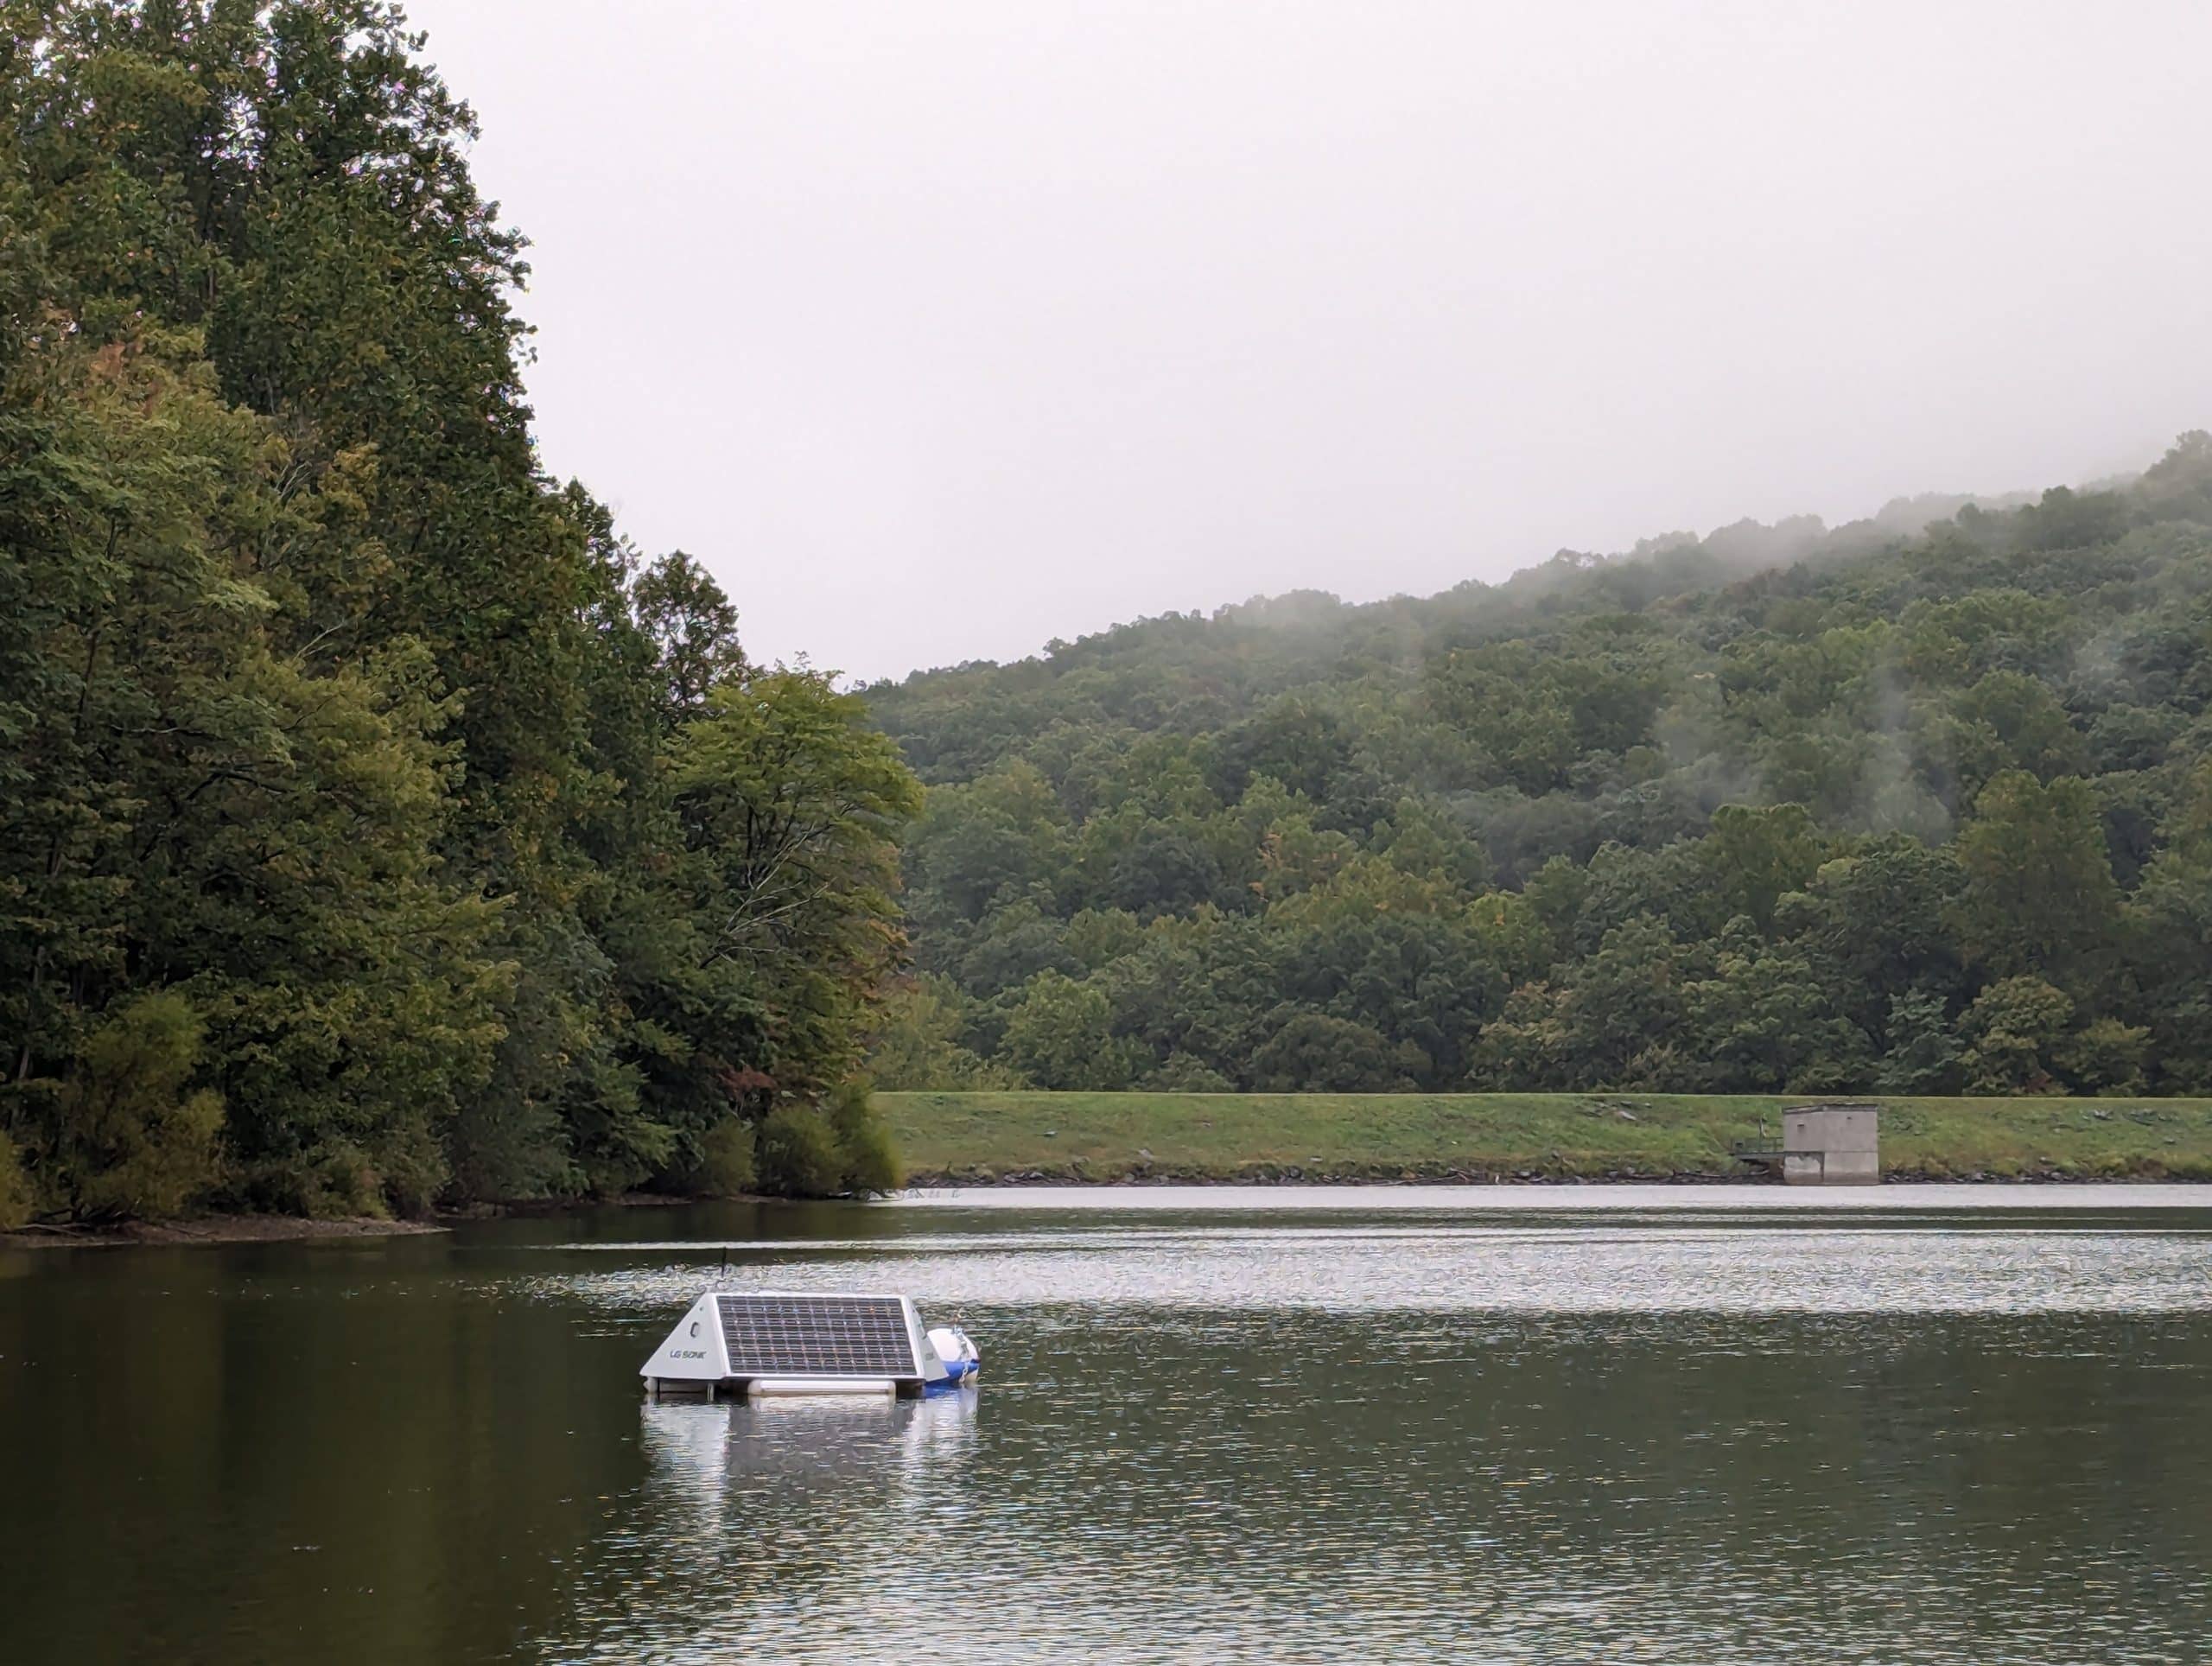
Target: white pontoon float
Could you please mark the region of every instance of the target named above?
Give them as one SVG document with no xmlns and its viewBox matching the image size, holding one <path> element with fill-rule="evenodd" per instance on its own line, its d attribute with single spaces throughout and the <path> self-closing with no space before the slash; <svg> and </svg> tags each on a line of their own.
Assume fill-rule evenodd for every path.
<svg viewBox="0 0 2212 1666">
<path fill-rule="evenodd" d="M 912 1300 L 899 1295 L 710 1292 L 702 1294 L 639 1370 L 653 1396 L 670 1392 L 738 1395 L 876 1394 L 912 1396 L 972 1381 L 980 1362 L 975 1344 L 957 1326 L 925 1330 Z"/>
</svg>

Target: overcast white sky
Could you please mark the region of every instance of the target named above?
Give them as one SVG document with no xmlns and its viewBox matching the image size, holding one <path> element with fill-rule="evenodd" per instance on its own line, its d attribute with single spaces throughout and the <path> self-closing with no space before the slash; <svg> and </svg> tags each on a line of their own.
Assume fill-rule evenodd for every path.
<svg viewBox="0 0 2212 1666">
<path fill-rule="evenodd" d="M 2211 5 L 2187 0 L 1671 3 L 955 0 L 410 0 L 432 57 L 480 113 L 480 184 L 534 240 L 532 392 L 548 465 L 586 481 L 645 550 L 690 549 L 732 590 L 750 651 L 874 677 L 975 657 L 1014 658 L 1125 618 L 1313 586 L 1358 600 L 1503 575 L 1562 546 L 1609 550 L 1649 532 L 1809 510 L 1841 520 L 1915 490 L 2031 487 L 2144 464 L 2181 429 L 2212 425 Z"/>
</svg>

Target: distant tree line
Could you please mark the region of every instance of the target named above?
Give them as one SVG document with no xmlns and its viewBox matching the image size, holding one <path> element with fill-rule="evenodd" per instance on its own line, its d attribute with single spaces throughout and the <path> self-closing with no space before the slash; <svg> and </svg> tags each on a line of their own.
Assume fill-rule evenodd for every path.
<svg viewBox="0 0 2212 1666">
<path fill-rule="evenodd" d="M 2212 437 L 2192 433 L 2139 480 L 2007 504 L 1925 499 L 1831 532 L 1812 520 L 1649 541 L 1623 559 L 1566 554 L 1504 584 L 1355 608 L 1313 594 L 1122 626 L 1014 665 L 965 665 L 868 690 L 873 709 L 930 785 L 906 865 L 917 963 L 878 1042 L 874 1071 L 885 1087 L 1368 1091 L 1475 1089 L 1926 1093 L 2212 1092 Z"/>
<path fill-rule="evenodd" d="M 476 194 L 462 154 L 474 126 L 383 0 L 80 0 L 0 3 L 0 1219 L 165 1213 L 199 1200 L 305 1211 L 417 1211 L 438 1203 L 658 1187 L 829 1192 L 891 1184 L 893 1159 L 850 1080 L 871 1001 L 899 954 L 894 843 L 921 796 L 894 750 L 822 676 L 747 664 L 728 600 L 687 556 L 642 562 L 587 493 L 541 471 L 520 392 L 522 244 Z"/>
</svg>

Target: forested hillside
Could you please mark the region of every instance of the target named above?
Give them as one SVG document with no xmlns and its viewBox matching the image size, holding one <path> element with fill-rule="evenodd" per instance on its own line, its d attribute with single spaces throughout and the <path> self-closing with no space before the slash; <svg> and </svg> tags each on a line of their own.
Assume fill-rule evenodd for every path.
<svg viewBox="0 0 2212 1666">
<path fill-rule="evenodd" d="M 888 1183 L 891 1159 L 849 1078 L 869 999 L 897 955 L 894 841 L 920 796 L 893 749 L 822 677 L 746 664 L 729 601 L 684 556 L 643 562 L 586 493 L 540 470 L 520 392 L 522 245 L 474 191 L 463 155 L 472 122 L 379 0 L 0 3 L 0 1218 L 158 1215 L 198 1201 L 332 1213 L 655 1186 L 836 1190 Z"/>
<path fill-rule="evenodd" d="M 2212 1068 L 2212 438 L 2196 433 L 2137 480 L 2004 504 L 1922 500 L 1832 532 L 1808 520 L 1651 541 L 1621 559 L 1565 555 L 1505 584 L 1357 607 L 1312 594 L 1127 626 L 1013 665 L 967 665 L 868 690 L 872 709 L 931 788 L 906 862 L 917 963 L 875 1059 L 883 1086 L 1302 1091 L 1520 1089 L 1897 1093 L 2207 1092 Z"/>
<path fill-rule="evenodd" d="M 2175 1093 L 2212 1090 L 2212 439 L 2192 434 L 2139 480 L 2018 502 L 1916 499 L 1834 531 L 1808 520 L 1654 540 L 1617 559 L 1565 555 L 1505 584 L 1355 608 L 1306 595 L 1128 626 L 1018 664 L 937 671 L 853 696 L 814 673 L 748 664 L 731 601 L 688 556 L 643 557 L 583 487 L 545 474 L 522 394 L 524 245 L 470 181 L 472 120 L 382 0 L 0 0 L 0 1220 L 162 1214 L 201 1203 L 333 1213 L 654 1187 L 831 1192 L 890 1184 L 895 1162 L 853 1076 L 868 1040 L 884 1087 Z"/>
</svg>

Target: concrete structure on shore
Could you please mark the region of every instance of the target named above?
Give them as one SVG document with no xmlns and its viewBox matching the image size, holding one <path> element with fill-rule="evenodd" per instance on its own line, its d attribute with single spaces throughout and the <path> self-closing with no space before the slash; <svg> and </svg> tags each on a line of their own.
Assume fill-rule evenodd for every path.
<svg viewBox="0 0 2212 1666">
<path fill-rule="evenodd" d="M 1878 1151 L 1878 1110 L 1871 1104 L 1814 1105 L 1784 1110 L 1781 1169 L 1785 1183 L 1795 1185 L 1876 1185 L 1882 1178 Z"/>
</svg>

